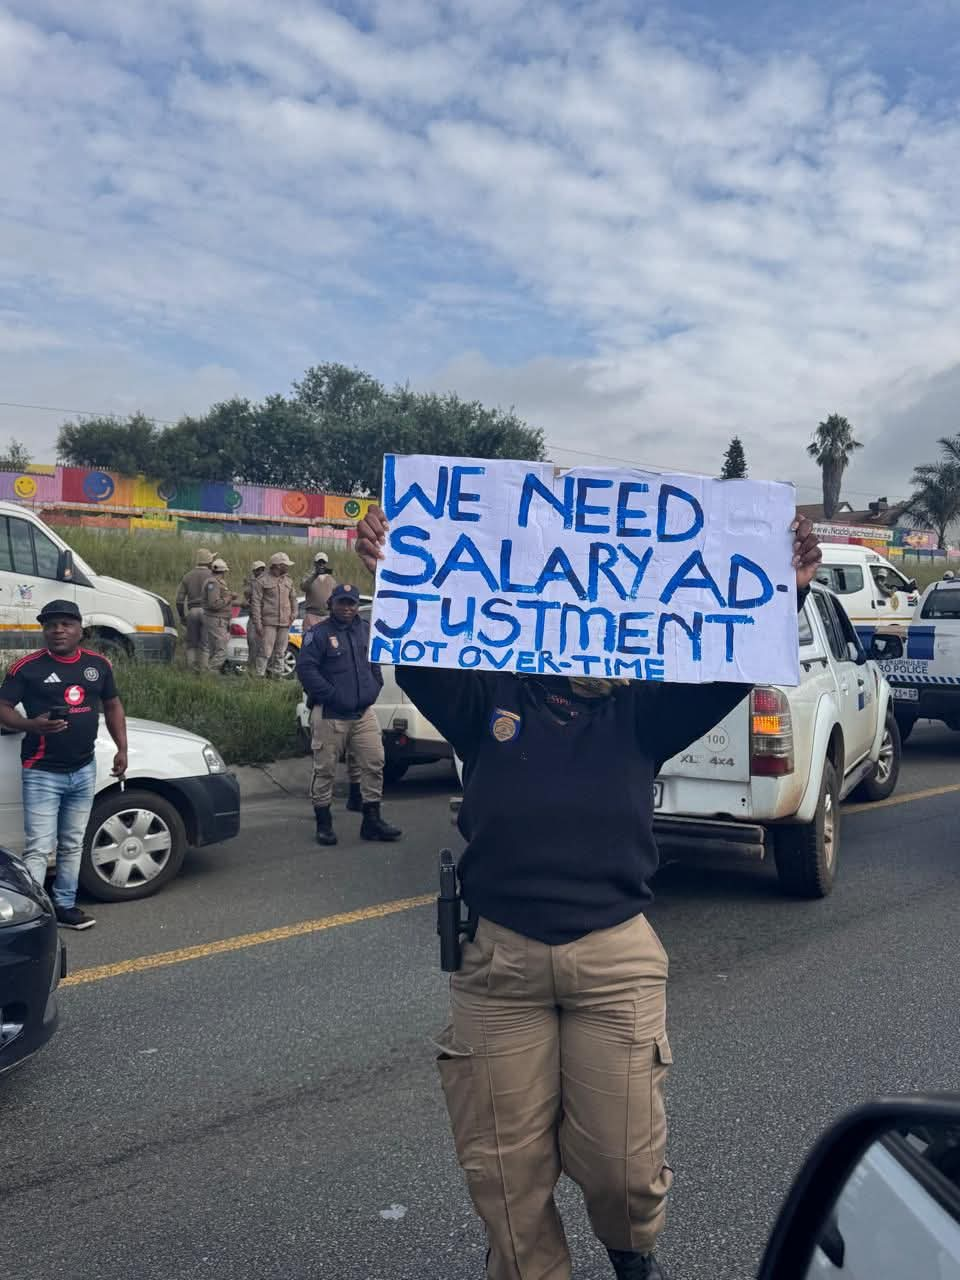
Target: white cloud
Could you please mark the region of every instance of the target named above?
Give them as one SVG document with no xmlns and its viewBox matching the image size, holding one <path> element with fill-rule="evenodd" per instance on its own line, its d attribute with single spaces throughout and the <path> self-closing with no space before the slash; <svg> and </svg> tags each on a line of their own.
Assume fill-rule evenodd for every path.
<svg viewBox="0 0 960 1280">
<path fill-rule="evenodd" d="M 28 374 L 9 368 L 10 399 L 56 401 L 42 390 L 45 367 L 58 396 L 72 402 L 97 390 L 81 380 L 72 394 L 58 349 L 103 342 L 107 369 L 120 343 L 123 386 L 142 375 L 145 397 L 177 404 L 231 382 L 252 394 L 285 387 L 308 361 L 339 357 L 381 373 L 518 406 L 556 442 L 656 464 L 715 468 L 731 433 L 744 436 L 754 475 L 794 476 L 816 486 L 802 448 L 817 419 L 834 410 L 848 413 L 866 444 L 848 484 L 902 492 L 912 463 L 896 463 L 886 442 L 906 414 L 915 446 L 932 454 L 937 433 L 927 391 L 956 361 L 960 266 L 960 130 L 944 104 L 924 109 L 918 94 L 896 96 L 832 25 L 829 46 L 748 52 L 660 21 L 631 24 L 627 5 L 523 5 L 512 0 L 395 6 L 368 0 L 362 27 L 325 4 L 286 0 L 172 0 L 162 8 L 104 0 L 78 7 L 63 0 L 15 0 L 0 21 L 0 101 L 12 140 L 0 237 L 0 277 L 19 314 L 0 317 L 0 346 L 34 353 Z"/>
<path fill-rule="evenodd" d="M 53 461 L 58 426 L 84 411 L 113 413 L 121 417 L 140 410 L 157 419 L 174 421 L 186 413 L 199 411 L 215 402 L 249 392 L 249 377 L 233 369 L 212 365 L 200 366 L 187 371 L 116 348 L 100 346 L 94 350 L 59 350 L 53 359 L 37 347 L 31 356 L 21 350 L 5 348 L 0 340 L 0 380 L 5 398 L 44 409 L 22 408 L 12 404 L 0 404 L 0 445 L 12 436 L 26 443 L 36 461 Z"/>
</svg>

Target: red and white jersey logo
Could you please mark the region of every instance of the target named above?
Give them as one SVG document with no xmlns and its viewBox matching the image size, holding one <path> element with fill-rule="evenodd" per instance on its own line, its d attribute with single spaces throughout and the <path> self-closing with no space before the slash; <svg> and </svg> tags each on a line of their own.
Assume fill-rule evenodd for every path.
<svg viewBox="0 0 960 1280">
<path fill-rule="evenodd" d="M 64 695 L 65 702 L 70 706 L 79 706 L 85 701 L 85 691 L 83 687 L 79 685 L 71 685 L 66 688 Z"/>
</svg>

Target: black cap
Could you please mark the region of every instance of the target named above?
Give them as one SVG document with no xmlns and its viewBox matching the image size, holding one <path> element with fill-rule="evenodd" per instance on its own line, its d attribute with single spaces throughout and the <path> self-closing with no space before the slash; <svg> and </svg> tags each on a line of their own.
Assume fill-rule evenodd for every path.
<svg viewBox="0 0 960 1280">
<path fill-rule="evenodd" d="M 54 600 L 45 604 L 36 619 L 42 624 L 56 617 L 65 617 L 82 623 L 82 615 L 76 603 L 68 600 Z"/>
<path fill-rule="evenodd" d="M 339 584 L 334 587 L 330 595 L 330 604 L 339 599 L 345 599 L 353 601 L 355 603 L 359 603 L 360 598 L 359 589 L 355 586 L 348 583 L 344 584 Z"/>
</svg>

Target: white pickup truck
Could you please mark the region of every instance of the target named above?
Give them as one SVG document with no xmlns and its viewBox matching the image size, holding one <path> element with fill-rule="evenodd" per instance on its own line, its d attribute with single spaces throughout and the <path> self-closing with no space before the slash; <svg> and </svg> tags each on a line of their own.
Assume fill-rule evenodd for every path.
<svg viewBox="0 0 960 1280">
<path fill-rule="evenodd" d="M 856 798 L 874 802 L 887 798 L 897 786 L 902 744 L 892 710 L 891 689 L 875 661 L 869 660 L 845 611 L 833 593 L 815 583 L 799 616 L 801 683 L 794 688 L 759 686 L 708 734 L 665 764 L 654 784 L 654 831 L 663 860 L 739 854 L 761 860 L 772 850 L 782 887 L 794 897 L 825 897 L 833 887 L 838 866 L 841 801 L 856 791 Z M 460 796 L 450 802 L 454 816 L 459 810 Z"/>
<path fill-rule="evenodd" d="M 949 728 L 960 731 L 960 579 L 933 582 L 925 591 L 904 636 L 879 634 L 873 640 L 872 651 L 891 686 L 895 714 L 902 740 L 906 740 L 920 717 L 944 721 Z"/>
<path fill-rule="evenodd" d="M 840 830 L 840 802 L 854 791 L 866 801 L 887 798 L 896 786 L 900 765 L 900 736 L 891 711 L 891 690 L 876 663 L 869 660 L 839 600 L 823 587 L 815 584 L 799 616 L 801 683 L 793 688 L 760 686 L 705 737 L 665 765 L 655 785 L 655 834 L 664 858 L 737 852 L 761 859 L 772 850 L 783 889 L 796 896 L 821 897 L 830 892 L 837 872 Z"/>
</svg>

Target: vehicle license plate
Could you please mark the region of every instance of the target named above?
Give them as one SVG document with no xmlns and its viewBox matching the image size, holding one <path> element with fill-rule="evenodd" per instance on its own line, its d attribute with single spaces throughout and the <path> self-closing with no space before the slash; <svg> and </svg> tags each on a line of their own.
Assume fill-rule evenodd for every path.
<svg viewBox="0 0 960 1280">
<path fill-rule="evenodd" d="M 919 691 L 915 688 L 891 686 L 893 698 L 898 701 L 908 701 L 915 702 L 919 700 Z"/>
</svg>

